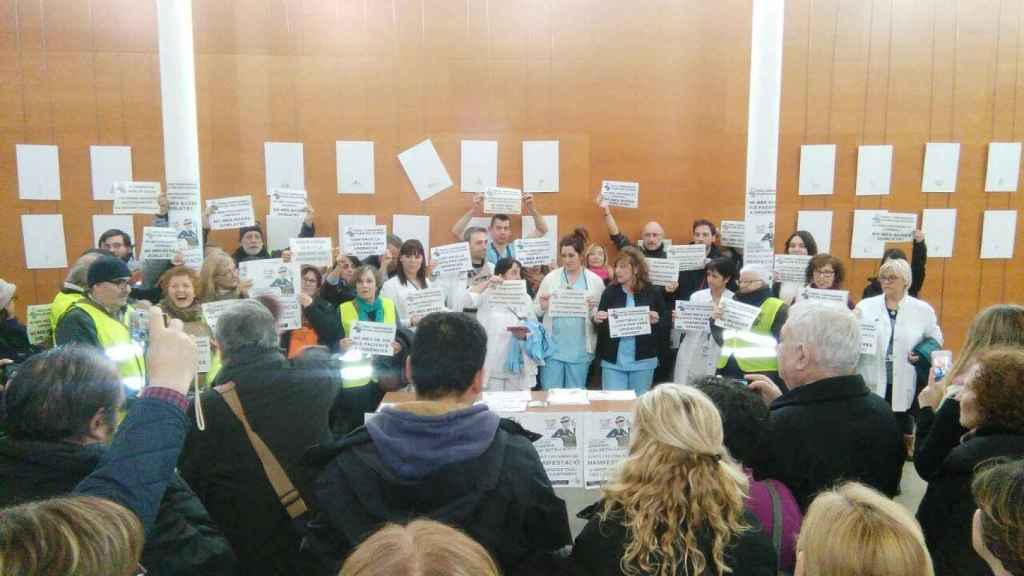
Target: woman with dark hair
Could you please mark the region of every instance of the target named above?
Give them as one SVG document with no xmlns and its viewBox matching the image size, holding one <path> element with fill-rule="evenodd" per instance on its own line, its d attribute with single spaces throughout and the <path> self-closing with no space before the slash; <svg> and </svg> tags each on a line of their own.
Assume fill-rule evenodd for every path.
<svg viewBox="0 0 1024 576">
<path fill-rule="evenodd" d="M 1003 461 L 987 467 L 977 473 L 972 485 L 972 491 L 978 507 L 973 518 L 972 544 L 974 549 L 989 566 L 995 576 L 1011 576 L 1015 574 L 1024 574 L 1024 459 Z"/>
<path fill-rule="evenodd" d="M 807 287 L 824 290 L 843 290 L 843 284 L 845 277 L 845 268 L 841 260 L 827 253 L 821 253 L 812 257 L 808 265 L 805 275 Z M 854 303 L 848 294 L 847 305 L 850 310 L 854 309 Z M 802 300 L 802 295 L 798 292 L 797 300 Z"/>
<path fill-rule="evenodd" d="M 917 297 L 923 285 L 926 273 L 927 251 L 924 234 L 919 230 L 915 230 L 912 248 L 912 254 L 909 260 L 913 281 L 907 290 L 910 296 Z M 883 290 L 879 277 L 870 277 L 861 297 L 864 299 L 882 294 Z M 902 249 L 892 248 L 885 251 L 881 260 L 880 266 L 891 260 L 897 259 L 907 261 L 907 255 Z"/>
<path fill-rule="evenodd" d="M 658 354 L 663 339 L 667 339 L 671 321 L 661 289 L 649 283 L 646 259 L 638 248 L 626 247 L 619 252 L 615 261 L 615 282 L 604 291 L 593 321 L 598 327 L 598 347 L 602 369 L 602 387 L 607 390 L 619 390 L 632 389 L 639 395 L 649 391 L 658 362 Z M 649 306 L 650 334 L 617 338 L 610 337 L 609 318 L 617 309 Z"/>
<path fill-rule="evenodd" d="M 818 251 L 816 241 L 808 231 L 799 230 L 790 235 L 785 244 L 785 254 L 792 255 L 815 256 Z M 791 305 L 798 296 L 799 290 L 803 285 L 797 282 L 782 282 L 777 272 L 772 287 L 772 295 Z"/>
<path fill-rule="evenodd" d="M 381 272 L 374 265 L 363 265 L 356 270 L 353 277 L 356 288 L 356 298 L 339 306 L 339 316 L 344 337 L 339 342 L 343 365 L 342 372 L 343 387 L 350 388 L 363 386 L 371 382 L 373 361 L 373 357 L 353 348 L 354 342 L 350 336 L 356 323 L 362 321 L 393 324 L 400 329 L 402 324 L 397 314 L 397 307 L 393 300 L 377 293 L 380 284 Z M 401 352 L 403 346 L 397 341 L 392 344 L 394 354 Z"/>
<path fill-rule="evenodd" d="M 532 313 L 532 302 L 523 285 L 517 305 L 510 303 L 512 296 L 504 294 L 500 304 L 493 302 L 492 294 L 508 281 L 520 281 L 522 266 L 515 258 L 504 257 L 498 260 L 494 268 L 494 273 L 486 282 L 473 287 L 470 291 L 474 306 L 478 308 L 476 316 L 487 333 L 487 353 L 484 367 L 483 386 L 485 390 L 500 391 L 529 390 L 537 382 L 538 366 L 526 351 L 526 347 L 521 345 L 514 347 L 517 353 L 514 371 L 509 365 L 515 339 L 523 343 L 531 332 L 526 323 L 530 320 L 536 321 Z"/>
<path fill-rule="evenodd" d="M 599 276 L 587 269 L 583 260 L 588 235 L 584 229 L 578 228 L 559 241 L 559 253 L 562 266 L 549 272 L 540 283 L 534 303 L 534 312 L 543 319 L 544 328 L 551 335 L 556 347 L 556 354 L 546 359 L 541 371 L 541 384 L 544 389 L 559 388 L 585 388 L 590 364 L 594 357 L 597 335 L 590 320 L 594 313 L 594 307 L 600 299 L 605 285 Z M 571 291 L 576 297 L 581 290 L 587 305 L 587 317 L 553 317 L 549 311 L 551 300 L 566 297 L 566 291 Z"/>
<path fill-rule="evenodd" d="M 406 300 L 409 294 L 432 287 L 427 272 L 427 263 L 423 246 L 418 240 L 412 239 L 404 242 L 399 252 L 399 262 L 396 275 L 385 282 L 381 288 L 381 296 L 389 299 L 394 302 L 397 309 L 398 316 L 402 324 L 414 327 L 418 321 L 419 317 L 410 317 L 407 311 Z"/>
<path fill-rule="evenodd" d="M 963 375 L 963 388 L 960 394 L 960 424 L 969 431 L 958 443 L 948 446 L 948 451 L 938 466 L 930 469 L 918 466 L 921 477 L 928 482 L 928 488 L 916 514 L 938 574 L 988 574 L 985 562 L 971 547 L 972 522 L 977 506 L 972 496 L 971 484 L 978 465 L 995 458 L 1021 458 L 1024 454 L 1024 411 L 1020 400 L 1024 395 L 1024 351 L 1015 347 L 998 347 L 982 353 Z M 921 406 L 933 406 L 942 395 L 942 385 L 931 382 L 921 394 Z M 918 416 L 918 436 L 925 438 L 931 433 L 929 417 Z"/>
<path fill-rule="evenodd" d="M 701 331 L 685 331 L 676 358 L 673 381 L 685 385 L 695 378 L 715 373 L 717 360 L 720 353 L 720 346 L 713 338 L 711 332 L 711 322 Z M 734 293 L 726 287 L 736 278 L 735 264 L 731 258 L 722 257 L 711 260 L 706 266 L 706 281 L 709 287 L 691 294 L 689 302 L 699 304 L 709 304 L 719 306 L 723 300 L 731 299 Z"/>
<path fill-rule="evenodd" d="M 320 296 L 323 280 L 322 274 L 318 268 L 305 264 L 301 269 L 301 288 L 299 299 L 302 310 L 302 326 L 298 329 L 286 332 L 281 336 L 282 346 L 289 358 L 293 358 L 301 354 L 304 349 L 313 346 L 325 346 L 336 352 L 338 342 L 342 335 L 337 307 Z"/>
</svg>

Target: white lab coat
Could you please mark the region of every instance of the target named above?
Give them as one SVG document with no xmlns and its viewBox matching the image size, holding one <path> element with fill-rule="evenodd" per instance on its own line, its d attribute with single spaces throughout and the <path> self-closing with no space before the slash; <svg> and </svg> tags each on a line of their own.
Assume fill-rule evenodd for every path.
<svg viewBox="0 0 1024 576">
<path fill-rule="evenodd" d="M 514 307 L 515 313 L 505 305 L 492 305 L 487 289 L 481 294 L 473 294 L 473 301 L 477 308 L 477 318 L 487 333 L 487 347 L 483 378 L 484 389 L 491 391 L 503 391 L 530 390 L 537 382 L 538 364 L 526 354 L 525 350 L 521 352 L 523 360 L 519 374 L 512 374 L 505 369 L 510 346 L 514 337 L 507 328 L 524 324 L 520 319 L 533 314 L 532 300 L 524 291 L 521 303 Z"/>
<path fill-rule="evenodd" d="M 916 387 L 916 370 L 907 357 L 924 338 L 933 338 L 941 345 L 944 339 L 933 309 L 928 303 L 908 295 L 898 305 L 893 344 L 893 382 L 892 407 L 894 412 L 907 412 L 913 403 Z M 886 387 L 886 352 L 892 331 L 884 294 L 862 300 L 856 307 L 862 322 L 874 322 L 877 327 L 875 355 L 861 354 L 857 369 L 869 387 L 879 396 L 884 398 Z"/>
<path fill-rule="evenodd" d="M 702 331 L 684 331 L 684 336 L 679 347 L 674 372 L 673 382 L 680 384 L 689 384 L 693 379 L 708 375 L 713 375 L 716 371 L 716 365 L 720 352 L 720 346 L 711 335 L 710 327 Z M 711 289 L 704 289 L 693 293 L 688 301 L 696 303 L 713 303 Z M 721 295 L 721 300 L 732 299 L 734 293 L 726 288 Z"/>
<path fill-rule="evenodd" d="M 403 327 L 409 328 L 413 328 L 407 311 L 406 300 L 409 294 L 414 293 L 420 290 L 412 281 L 408 282 L 402 286 L 399 276 L 396 275 L 384 282 L 380 292 L 380 296 L 388 298 L 392 300 L 396 307 L 396 313 Z M 425 283 L 425 288 L 429 288 L 434 286 L 428 277 Z"/>
</svg>

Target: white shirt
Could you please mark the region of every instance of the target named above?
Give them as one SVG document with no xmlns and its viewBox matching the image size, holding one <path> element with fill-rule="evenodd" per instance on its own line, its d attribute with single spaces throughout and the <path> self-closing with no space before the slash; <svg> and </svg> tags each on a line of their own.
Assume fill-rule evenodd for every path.
<svg viewBox="0 0 1024 576">
<path fill-rule="evenodd" d="M 399 276 L 396 275 L 385 282 L 381 289 L 380 296 L 386 297 L 393 301 L 396 307 L 396 313 L 402 325 L 406 327 L 412 327 L 409 315 L 407 311 L 406 300 L 409 294 L 416 292 L 420 290 L 411 280 L 402 286 Z M 425 282 L 424 288 L 431 288 L 431 283 L 429 277 Z"/>
</svg>

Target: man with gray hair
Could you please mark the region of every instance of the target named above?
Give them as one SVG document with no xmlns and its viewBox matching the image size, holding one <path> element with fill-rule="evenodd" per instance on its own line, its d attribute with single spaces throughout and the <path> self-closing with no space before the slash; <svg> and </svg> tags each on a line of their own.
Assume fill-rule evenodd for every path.
<svg viewBox="0 0 1024 576">
<path fill-rule="evenodd" d="M 898 492 L 904 459 L 902 432 L 891 410 L 885 401 L 870 391 L 856 369 L 860 354 L 860 331 L 858 318 L 847 308 L 805 301 L 794 305 L 782 330 L 777 349 L 780 375 L 790 390 L 784 394 L 768 377 L 758 374 L 746 375 L 750 389 L 759 393 L 770 409 L 771 430 L 763 468 L 755 465 L 764 475 L 781 481 L 789 487 L 804 511 L 818 492 L 842 481 L 859 481 L 892 497 Z"/>
<path fill-rule="evenodd" d="M 299 560 L 301 536 L 291 517 L 299 504 L 311 504 L 315 472 L 299 464 L 303 453 L 329 430 L 329 413 L 339 386 L 326 367 L 290 362 L 279 349 L 276 324 L 269 310 L 257 300 L 240 300 L 223 313 L 216 323 L 214 346 L 221 352 L 223 366 L 213 383 L 214 389 L 201 394 L 200 401 L 206 429 L 200 429 L 192 409 L 193 424 L 179 462 L 180 473 L 191 486 L 232 545 L 245 575 L 296 574 L 309 573 Z M 279 479 L 265 466 L 267 453 L 278 463 L 280 474 L 293 488 L 287 499 L 278 496 Z"/>
<path fill-rule="evenodd" d="M 770 273 L 760 266 L 746 265 L 741 269 L 738 280 L 739 289 L 732 299 L 737 302 L 761 309 L 748 329 L 719 328 L 718 323 L 724 316 L 724 300 L 716 307 L 713 313 L 716 323 L 711 333 L 721 348 L 717 366 L 717 374 L 727 377 L 741 379 L 750 374 L 765 374 L 778 385 L 784 387 L 785 383 L 780 379 L 776 346 L 789 312 L 789 306 L 772 295 Z"/>
</svg>

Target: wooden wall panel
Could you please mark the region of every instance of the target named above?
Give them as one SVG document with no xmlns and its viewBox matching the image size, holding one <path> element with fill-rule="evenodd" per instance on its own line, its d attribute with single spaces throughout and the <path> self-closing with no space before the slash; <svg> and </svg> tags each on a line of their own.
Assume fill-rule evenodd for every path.
<svg viewBox="0 0 1024 576">
<path fill-rule="evenodd" d="M 602 179 L 640 180 L 643 210 L 616 210 L 620 226 L 633 236 L 651 216 L 661 220 L 673 241 L 687 241 L 693 218 L 732 219 L 743 217 L 751 0 L 645 0 L 627 3 L 603 0 L 194 0 L 201 178 L 205 197 L 254 194 L 259 215 L 265 214 L 264 141 L 297 141 L 305 144 L 306 178 L 321 232 L 336 235 L 337 213 L 372 213 L 389 225 L 392 213 L 423 213 L 432 216 L 432 242 L 447 242 L 450 225 L 470 205 L 470 196 L 458 191 L 460 139 L 498 139 L 500 184 L 520 187 L 522 139 L 561 140 L 561 193 L 537 198 L 542 212 L 559 214 L 560 233 L 582 224 L 604 242 L 603 225 L 592 199 Z M 779 249 L 801 209 L 834 209 L 833 253 L 848 258 L 853 209 L 919 210 L 926 207 L 958 208 L 957 248 L 953 259 L 930 259 L 923 296 L 939 310 L 951 346 L 956 347 L 979 306 L 1024 298 L 1024 273 L 1015 262 L 978 260 L 983 210 L 1024 207 L 1020 194 L 984 194 L 983 185 L 988 142 L 1024 140 L 1024 78 L 1018 72 L 1024 53 L 1020 39 L 1024 0 L 893 2 L 886 0 L 790 0 L 786 5 L 779 163 Z M 132 0 L 0 0 L 0 163 L 1 205 L 8 214 L 63 212 L 71 258 L 91 243 L 91 213 L 109 213 L 111 204 L 90 199 L 89 144 L 130 144 L 137 179 L 163 179 L 163 162 L 155 3 Z M 61 145 L 62 202 L 17 201 L 14 144 L 49 143 Z M 402 172 L 396 153 L 426 138 L 432 138 L 456 185 L 421 204 Z M 376 142 L 376 196 L 337 196 L 334 141 L 365 138 Z M 12 249 L 0 264 L 0 276 L 16 280 L 29 303 L 48 301 L 63 271 L 24 271 L 17 217 L 0 229 L 0 240 Z M 837 143 L 836 195 L 801 198 L 797 193 L 800 144 Z M 855 197 L 857 145 L 884 143 L 896 146 L 892 196 Z M 961 141 L 960 185 L 954 195 L 919 192 L 925 142 Z M 852 261 L 848 286 L 857 293 L 877 267 L 875 260 Z M 232 248 L 236 235 L 221 231 L 213 240 Z"/>
</svg>

